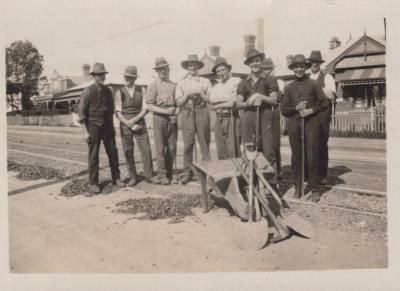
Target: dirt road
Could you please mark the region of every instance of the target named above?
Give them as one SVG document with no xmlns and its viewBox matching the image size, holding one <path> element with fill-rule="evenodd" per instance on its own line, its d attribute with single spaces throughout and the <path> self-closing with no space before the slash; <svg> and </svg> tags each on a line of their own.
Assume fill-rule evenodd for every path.
<svg viewBox="0 0 400 291">
<path fill-rule="evenodd" d="M 145 221 L 134 219 L 130 215 L 114 213 L 117 203 L 131 198 L 152 197 L 166 198 L 178 192 L 190 195 L 199 193 L 199 185 L 194 183 L 188 186 L 177 185 L 164 187 L 154 185 L 140 184 L 134 189 L 126 188 L 107 195 L 99 195 L 88 198 L 79 195 L 69 199 L 59 195 L 61 188 L 66 182 L 46 181 L 20 181 L 15 178 L 16 173 L 9 171 L 9 194 L 10 271 L 18 273 L 85 272 L 126 273 L 163 272 L 261 271 L 368 268 L 383 268 L 387 266 L 386 223 L 385 212 L 380 215 L 369 215 L 307 205 L 292 204 L 292 210 L 311 222 L 316 230 L 316 236 L 311 240 L 295 237 L 257 251 L 247 251 L 239 248 L 236 241 L 241 222 L 224 208 L 215 208 L 205 215 L 198 208 L 194 209 L 194 216 L 186 217 L 183 223 L 171 224 L 167 220 Z M 85 169 L 85 145 L 79 145 L 79 132 L 52 132 L 52 139 L 39 139 L 45 131 L 32 129 L 29 134 L 18 132 L 19 128 L 13 128 L 8 132 L 9 159 L 54 166 L 64 170 L 65 174 L 76 173 Z M 351 170 L 340 175 L 344 185 L 360 183 L 369 188 L 367 180 L 376 177 L 381 180 L 385 180 L 385 164 L 381 161 L 385 154 L 380 144 L 362 152 L 352 155 L 355 150 L 338 146 L 337 152 L 343 151 L 343 161 L 335 161 L 337 167 L 346 167 Z M 384 200 L 373 199 L 367 203 L 370 210 L 386 208 Z M 323 202 L 328 202 L 337 194 L 327 191 Z M 357 196 L 352 203 L 361 204 L 369 198 Z M 109 169 L 101 171 L 101 178 L 109 177 Z M 355 156 L 359 160 L 344 160 L 349 156 Z M 386 190 L 378 185 L 375 189 L 382 191 Z M 107 165 L 103 156 L 101 163 Z M 28 145 L 15 145 L 21 142 Z M 366 157 L 362 162 L 362 155 Z"/>
</svg>

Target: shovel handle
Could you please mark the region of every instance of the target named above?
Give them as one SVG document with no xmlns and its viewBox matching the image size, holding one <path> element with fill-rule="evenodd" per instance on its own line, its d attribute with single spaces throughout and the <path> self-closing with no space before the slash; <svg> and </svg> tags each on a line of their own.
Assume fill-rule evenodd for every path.
<svg viewBox="0 0 400 291">
<path fill-rule="evenodd" d="M 254 165 L 255 171 L 258 177 L 264 185 L 271 193 L 273 197 L 279 205 L 281 207 L 282 207 L 282 203 L 281 199 L 274 189 L 272 187 L 268 181 L 265 178 L 262 173 L 258 168 L 257 165 Z M 244 156 L 244 159 L 247 165 L 250 162 Z"/>
<path fill-rule="evenodd" d="M 283 233 L 288 232 L 288 231 L 287 227 L 280 222 L 268 205 L 268 202 L 266 198 L 261 195 L 260 194 L 256 189 L 254 189 L 254 193 L 262 205 L 275 226 L 280 233 L 283 232 Z M 235 167 L 240 173 L 247 183 L 249 184 L 249 179 L 246 174 L 243 170 L 238 163 L 236 159 L 232 159 L 232 161 Z"/>
</svg>

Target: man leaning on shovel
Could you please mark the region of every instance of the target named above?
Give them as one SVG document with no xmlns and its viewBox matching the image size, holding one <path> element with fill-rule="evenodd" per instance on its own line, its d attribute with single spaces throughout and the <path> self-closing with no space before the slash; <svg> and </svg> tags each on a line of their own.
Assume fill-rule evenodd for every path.
<svg viewBox="0 0 400 291">
<path fill-rule="evenodd" d="M 170 184 L 172 178 L 173 164 L 176 160 L 177 128 L 176 115 L 178 112 L 175 100 L 175 92 L 176 84 L 170 81 L 169 76 L 170 71 L 168 62 L 162 57 L 156 59 L 154 70 L 158 73 L 158 78 L 148 86 L 146 94 L 146 100 L 148 108 L 153 114 L 153 118 L 154 138 L 156 153 L 158 172 L 158 176 L 154 179 L 154 183 L 159 184 L 166 185 Z"/>
<path fill-rule="evenodd" d="M 89 153 L 88 157 L 89 179 L 89 187 L 91 192 L 100 193 L 101 191 L 98 184 L 99 180 L 99 149 L 102 140 L 109 160 L 113 182 L 117 187 L 124 187 L 125 185 L 120 179 L 120 174 L 117 148 L 115 138 L 115 132 L 113 120 L 114 112 L 114 102 L 111 89 L 104 85 L 105 76 L 108 72 L 105 69 L 104 64 L 100 63 L 95 63 L 90 73 L 94 79 L 94 83 L 88 87 L 84 89 L 80 97 L 79 106 L 79 121 L 83 130 L 84 139 L 88 144 Z"/>
<path fill-rule="evenodd" d="M 238 108 L 244 108 L 242 123 L 242 134 L 244 143 L 253 143 L 255 138 L 257 127 L 259 128 L 258 139 L 256 142 L 261 145 L 261 149 L 264 156 L 274 169 L 275 175 L 269 182 L 275 186 L 278 182 L 277 176 L 278 174 L 277 164 L 276 137 L 273 128 L 273 115 L 278 105 L 278 95 L 279 89 L 277 81 L 275 77 L 265 74 L 261 68 L 261 64 L 266 54 L 253 49 L 248 52 L 244 62 L 251 70 L 249 76 L 241 81 L 238 86 L 237 92 L 240 100 L 245 100 L 238 103 Z"/>
<path fill-rule="evenodd" d="M 144 117 L 148 112 L 141 87 L 135 85 L 135 82 L 138 76 L 137 73 L 137 68 L 134 66 L 128 66 L 125 70 L 124 74 L 125 84 L 121 89 L 116 92 L 115 99 L 115 109 L 116 115 L 120 122 L 121 139 L 125 156 L 129 177 L 128 186 L 134 186 L 137 182 L 137 174 L 134 155 L 134 139 L 138 146 L 141 154 L 145 180 L 151 183 L 153 174 L 152 156 L 148 134 Z"/>
<path fill-rule="evenodd" d="M 176 99 L 177 105 L 181 108 L 182 130 L 184 149 L 184 174 L 181 179 L 182 185 L 187 183 L 193 178 L 193 151 L 195 148 L 195 155 L 197 156 L 195 136 L 197 136 L 202 156 L 202 161 L 210 161 L 210 153 L 209 149 L 211 133 L 210 124 L 210 115 L 208 107 L 211 89 L 211 82 L 207 79 L 199 76 L 198 71 L 205 65 L 199 60 L 197 55 L 189 55 L 187 59 L 181 62 L 182 67 L 189 72 L 177 85 L 176 90 Z"/>
<path fill-rule="evenodd" d="M 292 159 L 295 176 L 295 197 L 300 198 L 303 193 L 304 181 L 305 174 L 308 175 L 308 185 L 312 193 L 311 199 L 315 202 L 320 201 L 320 194 L 317 187 L 319 179 L 318 174 L 319 134 L 319 122 L 317 114 L 327 108 L 328 104 L 321 87 L 307 77 L 305 72 L 310 66 L 303 55 L 297 53 L 293 58 L 288 67 L 295 72 L 295 80 L 286 86 L 282 100 L 281 107 L 282 114 L 288 118 L 288 128 L 289 138 L 292 154 Z"/>
</svg>

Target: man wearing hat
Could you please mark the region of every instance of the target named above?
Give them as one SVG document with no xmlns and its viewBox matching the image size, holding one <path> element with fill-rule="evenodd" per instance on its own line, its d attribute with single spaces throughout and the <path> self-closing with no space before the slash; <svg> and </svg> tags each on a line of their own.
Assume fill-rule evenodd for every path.
<svg viewBox="0 0 400 291">
<path fill-rule="evenodd" d="M 157 159 L 158 175 L 153 181 L 158 184 L 169 185 L 172 178 L 173 164 L 175 160 L 176 153 L 177 133 L 177 124 L 176 119 L 177 109 L 175 99 L 175 92 L 176 84 L 170 81 L 169 76 L 169 63 L 163 58 L 161 57 L 156 59 L 154 70 L 158 73 L 158 78 L 148 86 L 146 94 L 146 101 L 148 109 L 153 112 L 153 117 L 154 139 Z"/>
<path fill-rule="evenodd" d="M 94 83 L 88 87 L 84 89 L 80 97 L 79 108 L 79 121 L 83 130 L 84 136 L 84 140 L 88 143 L 89 151 L 88 162 L 90 191 L 96 193 L 100 193 L 101 191 L 98 185 L 99 175 L 99 154 L 100 142 L 103 141 L 111 169 L 112 178 L 115 185 L 119 187 L 124 187 L 125 185 L 120 179 L 120 174 L 117 148 L 115 138 L 115 131 L 113 122 L 114 108 L 114 102 L 111 89 L 104 86 L 105 76 L 108 72 L 105 69 L 104 64 L 100 63 L 95 63 L 90 73 L 94 79 Z"/>
<path fill-rule="evenodd" d="M 328 154 L 328 147 L 329 133 L 332 110 L 332 105 L 334 102 L 336 91 L 335 80 L 331 74 L 325 73 L 320 70 L 320 65 L 325 62 L 322 58 L 320 51 L 312 51 L 308 60 L 311 65 L 311 70 L 310 79 L 315 80 L 319 86 L 323 88 L 324 93 L 329 103 L 329 107 L 319 113 L 318 116 L 321 125 L 320 140 L 319 172 L 320 180 L 320 184 L 324 185 L 328 185 L 327 177 L 329 157 Z"/>
<path fill-rule="evenodd" d="M 276 144 L 275 146 L 277 163 L 277 167 L 278 177 L 282 178 L 281 177 L 281 154 L 280 150 L 281 142 L 281 136 L 280 117 L 281 113 L 279 107 L 273 109 L 273 118 L 272 127 L 274 132 L 274 136 Z M 274 72 L 275 66 L 271 58 L 265 58 L 261 64 L 261 68 L 265 71 L 263 72 L 268 76 L 274 76 Z M 279 89 L 278 98 L 278 103 L 282 102 L 281 101 L 284 90 L 284 83 L 281 79 L 277 79 Z"/>
<path fill-rule="evenodd" d="M 115 110 L 117 118 L 120 120 L 120 125 L 121 139 L 125 156 L 129 177 L 128 186 L 134 186 L 137 181 L 137 175 L 134 156 L 134 138 L 138 146 L 141 154 L 145 180 L 151 183 L 153 174 L 153 170 L 151 150 L 148 134 L 144 118 L 148 111 L 144 102 L 144 98 L 142 89 L 134 84 L 138 76 L 137 73 L 137 68 L 134 66 L 128 66 L 124 71 L 125 86 L 117 91 L 115 97 Z"/>
<path fill-rule="evenodd" d="M 197 55 L 189 55 L 187 59 L 181 62 L 182 67 L 189 72 L 177 85 L 176 90 L 176 99 L 177 105 L 181 108 L 182 126 L 182 131 L 184 147 L 184 174 L 180 181 L 184 184 L 188 183 L 191 179 L 193 175 L 192 163 L 193 161 L 193 151 L 195 144 L 195 138 L 197 134 L 203 161 L 210 161 L 209 147 L 210 141 L 210 114 L 207 105 L 211 91 L 211 82 L 207 79 L 199 76 L 198 71 L 205 65 L 199 60 Z"/>
<path fill-rule="evenodd" d="M 288 118 L 288 128 L 289 138 L 292 154 L 292 168 L 295 174 L 295 197 L 300 199 L 302 191 L 302 171 L 306 171 L 304 176 L 308 176 L 308 184 L 312 193 L 311 199 L 315 202 L 320 201 L 320 195 L 317 187 L 319 179 L 318 174 L 319 134 L 319 126 L 318 113 L 327 108 L 328 104 L 321 87 L 307 77 L 305 73 L 310 66 L 303 55 L 299 54 L 294 56 L 289 68 L 294 71 L 295 76 L 295 80 L 286 86 L 282 100 L 281 107 L 282 114 Z M 305 162 L 306 168 L 302 170 L 302 138 L 305 138 Z M 302 137 L 302 123 L 304 119 L 304 137 Z"/>
<path fill-rule="evenodd" d="M 215 140 L 216 142 L 218 157 L 219 160 L 238 157 L 240 152 L 240 120 L 238 111 L 236 105 L 238 100 L 236 92 L 241 79 L 237 77 L 232 77 L 230 72 L 232 67 L 223 57 L 219 57 L 218 56 L 212 69 L 212 72 L 217 75 L 217 83 L 212 87 L 210 101 L 212 105 L 212 109 L 216 111 L 216 116 L 217 116 L 214 127 Z"/>
<path fill-rule="evenodd" d="M 264 156 L 275 170 L 275 175 L 271 182 L 276 185 L 278 176 L 277 161 L 276 139 L 274 131 L 272 127 L 274 111 L 278 108 L 278 95 L 279 89 L 277 81 L 275 77 L 265 74 L 261 68 L 261 64 L 265 57 L 265 54 L 254 49 L 248 52 L 244 62 L 251 70 L 249 76 L 241 81 L 238 86 L 237 93 L 239 96 L 239 100 L 244 100 L 244 102 L 238 102 L 238 108 L 244 108 L 242 120 L 242 134 L 244 143 L 250 143 L 255 141 L 257 124 L 258 121 L 259 135 L 257 142 L 260 146 Z M 257 110 L 259 110 L 261 120 L 257 120 Z"/>
</svg>

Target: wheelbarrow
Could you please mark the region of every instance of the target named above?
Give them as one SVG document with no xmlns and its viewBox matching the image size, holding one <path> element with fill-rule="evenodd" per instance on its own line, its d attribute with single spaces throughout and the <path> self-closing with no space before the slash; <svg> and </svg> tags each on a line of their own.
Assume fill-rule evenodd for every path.
<svg viewBox="0 0 400 291">
<path fill-rule="evenodd" d="M 275 243 L 286 239 L 294 234 L 306 238 L 313 238 L 314 232 L 311 225 L 297 214 L 293 214 L 287 217 L 283 215 L 281 210 L 283 204 L 281 199 L 268 182 L 274 175 L 274 170 L 262 154 L 257 154 L 253 163 L 252 169 L 260 183 L 266 186 L 261 189 L 254 188 L 252 190 L 255 195 L 254 201 L 260 202 L 262 217 L 252 223 L 253 211 L 252 204 L 247 194 L 250 186 L 250 162 L 245 155 L 229 160 L 198 162 L 192 163 L 201 181 L 201 200 L 204 213 L 208 212 L 208 189 L 212 189 L 211 194 L 218 199 L 222 199 L 228 202 L 234 213 L 243 221 L 247 221 L 239 230 L 245 232 L 242 237 L 251 248 L 259 249 L 268 244 L 269 237 L 268 221 L 272 222 L 273 226 L 277 231 L 277 235 L 272 238 L 270 242 Z M 271 208 L 269 200 L 273 199 L 278 208 L 278 215 Z"/>
</svg>

